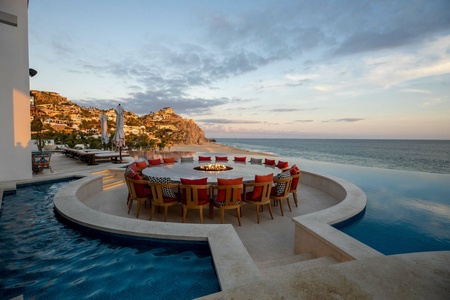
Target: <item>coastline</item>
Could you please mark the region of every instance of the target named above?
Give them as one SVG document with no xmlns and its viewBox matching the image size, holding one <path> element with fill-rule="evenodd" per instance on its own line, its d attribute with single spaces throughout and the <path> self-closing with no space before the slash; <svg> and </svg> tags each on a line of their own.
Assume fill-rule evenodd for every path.
<svg viewBox="0 0 450 300">
<path fill-rule="evenodd" d="M 202 152 L 222 154 L 243 154 L 254 155 L 265 156 L 276 157 L 276 155 L 269 153 L 254 151 L 247 150 L 239 148 L 219 144 L 212 142 L 200 145 L 178 145 L 170 147 L 170 152 Z"/>
</svg>

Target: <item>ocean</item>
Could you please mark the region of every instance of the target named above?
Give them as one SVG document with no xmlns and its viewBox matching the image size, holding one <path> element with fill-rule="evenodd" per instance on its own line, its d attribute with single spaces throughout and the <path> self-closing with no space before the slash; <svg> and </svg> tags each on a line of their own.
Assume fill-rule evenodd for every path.
<svg viewBox="0 0 450 300">
<path fill-rule="evenodd" d="M 363 140 L 333 139 L 216 139 L 216 143 L 253 151 L 259 151 L 273 154 L 283 157 L 358 166 L 423 172 L 445 174 L 450 174 L 450 140 Z"/>
<path fill-rule="evenodd" d="M 450 250 L 450 141 L 417 140 L 324 140 L 302 139 L 217 139 L 217 143 L 244 149 L 275 154 L 292 164 L 296 164 L 303 170 L 326 175 L 331 175 L 350 181 L 364 191 L 367 197 L 367 205 L 364 215 L 358 220 L 340 230 L 386 255 L 417 252 Z"/>
</svg>

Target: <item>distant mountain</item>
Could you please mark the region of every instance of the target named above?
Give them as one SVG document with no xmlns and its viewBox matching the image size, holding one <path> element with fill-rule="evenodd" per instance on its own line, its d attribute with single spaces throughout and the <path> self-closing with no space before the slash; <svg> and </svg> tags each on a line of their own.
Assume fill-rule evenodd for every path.
<svg viewBox="0 0 450 300">
<path fill-rule="evenodd" d="M 103 110 L 93 107 L 86 108 L 70 101 L 66 98 L 54 92 L 40 91 L 32 90 L 30 94 L 34 97 L 34 102 L 31 106 L 31 113 L 32 117 L 40 118 L 43 123 L 49 125 L 56 130 L 68 132 L 81 131 L 94 134 L 100 132 L 100 115 L 104 114 L 108 116 L 108 123 L 110 128 L 115 126 L 115 114 L 114 109 Z M 209 142 L 201 128 L 191 119 L 186 119 L 176 114 L 173 109 L 169 107 L 165 107 L 158 111 L 143 116 L 139 116 L 131 112 L 125 112 L 125 134 L 146 135 L 151 139 L 159 140 L 165 134 L 170 134 L 171 144 L 203 144 Z"/>
</svg>

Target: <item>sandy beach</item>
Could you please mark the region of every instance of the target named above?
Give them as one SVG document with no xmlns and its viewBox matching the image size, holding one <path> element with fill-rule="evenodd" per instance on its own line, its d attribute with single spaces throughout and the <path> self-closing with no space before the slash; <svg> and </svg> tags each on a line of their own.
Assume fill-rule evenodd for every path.
<svg viewBox="0 0 450 300">
<path fill-rule="evenodd" d="M 172 146 L 169 151 L 178 152 L 176 151 L 189 152 L 205 152 L 214 153 L 237 154 L 259 155 L 261 156 L 275 156 L 275 155 L 268 153 L 252 151 L 247 150 L 233 147 L 224 145 L 218 144 L 212 142 L 207 144 L 199 145 L 182 145 Z"/>
</svg>

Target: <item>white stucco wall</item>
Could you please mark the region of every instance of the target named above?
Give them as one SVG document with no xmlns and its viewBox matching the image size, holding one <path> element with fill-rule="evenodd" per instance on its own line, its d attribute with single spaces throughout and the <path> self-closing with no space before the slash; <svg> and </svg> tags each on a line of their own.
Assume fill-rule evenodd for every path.
<svg viewBox="0 0 450 300">
<path fill-rule="evenodd" d="M 28 8 L 27 0 L 0 0 L 0 181 L 27 179 L 32 177 L 31 165 L 30 134 L 30 111 L 28 41 Z"/>
</svg>

